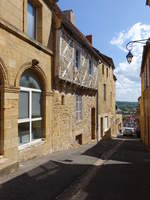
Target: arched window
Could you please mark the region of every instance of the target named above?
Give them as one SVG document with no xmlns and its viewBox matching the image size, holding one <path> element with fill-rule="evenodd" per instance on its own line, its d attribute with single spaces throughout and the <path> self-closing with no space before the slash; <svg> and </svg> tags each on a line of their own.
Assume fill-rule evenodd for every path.
<svg viewBox="0 0 150 200">
<path fill-rule="evenodd" d="M 42 92 L 40 82 L 38 77 L 30 70 L 26 70 L 22 75 L 20 81 L 19 105 L 19 110 L 18 129 L 18 134 L 19 145 L 23 145 L 27 143 L 30 143 L 34 141 L 42 138 L 42 111 Z"/>
</svg>

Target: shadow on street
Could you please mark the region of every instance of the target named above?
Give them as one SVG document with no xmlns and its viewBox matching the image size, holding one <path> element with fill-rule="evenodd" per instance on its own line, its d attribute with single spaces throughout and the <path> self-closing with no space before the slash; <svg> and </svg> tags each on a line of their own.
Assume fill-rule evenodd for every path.
<svg viewBox="0 0 150 200">
<path fill-rule="evenodd" d="M 144 147 L 139 141 L 135 140 L 124 141 L 124 144 L 120 146 L 119 150 L 112 156 L 111 160 L 107 161 L 101 168 L 99 172 L 94 179 L 92 179 L 88 186 L 85 188 L 86 200 L 92 200 L 96 199 L 103 200 L 123 200 L 138 199 L 142 200 L 146 199 L 146 195 L 149 195 L 150 181 L 150 175 L 149 171 L 150 167 L 150 154 L 146 151 Z M 0 199 L 3 200 L 54 200 L 56 196 L 62 192 L 75 180 L 88 170 L 87 169 L 94 165 L 84 165 L 76 164 L 72 163 L 72 160 L 66 158 L 63 162 L 50 161 L 32 170 L 1 185 L 0 186 Z M 119 140 L 110 140 L 106 141 L 100 141 L 97 145 L 81 154 L 84 156 L 95 157 L 105 159 L 105 153 L 112 149 L 114 146 L 118 144 Z"/>
<path fill-rule="evenodd" d="M 145 200 L 149 199 L 150 179 L 150 175 L 149 171 L 150 167 L 150 153 L 147 151 L 142 143 L 136 140 L 126 140 L 116 153 L 114 153 L 110 160 L 106 161 L 94 178 L 92 179 L 86 188 L 84 188 L 84 200 L 135 200 L 133 199 L 140 200 Z"/>
</svg>

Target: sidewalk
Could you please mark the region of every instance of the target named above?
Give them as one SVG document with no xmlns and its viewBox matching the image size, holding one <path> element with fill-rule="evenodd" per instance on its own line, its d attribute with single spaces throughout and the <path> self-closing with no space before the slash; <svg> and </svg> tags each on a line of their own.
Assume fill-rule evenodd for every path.
<svg viewBox="0 0 150 200">
<path fill-rule="evenodd" d="M 8 175 L 0 178 L 0 199 L 5 200 L 49 200 L 53 200 L 67 189 L 73 182 L 77 180 L 84 174 L 94 166 L 99 162 L 105 160 L 109 155 L 109 154 L 113 153 L 113 149 L 122 142 L 119 140 L 110 140 L 106 141 L 102 141 L 97 144 L 92 144 L 84 145 L 77 149 L 73 149 L 61 152 L 54 153 L 44 157 L 31 160 L 24 163 L 21 163 L 20 167 L 17 172 Z"/>
</svg>

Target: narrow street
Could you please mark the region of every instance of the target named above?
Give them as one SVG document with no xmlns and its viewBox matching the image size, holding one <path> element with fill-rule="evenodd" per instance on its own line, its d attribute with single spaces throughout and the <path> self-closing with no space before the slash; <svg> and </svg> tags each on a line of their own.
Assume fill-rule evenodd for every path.
<svg viewBox="0 0 150 200">
<path fill-rule="evenodd" d="M 104 162 L 104 163 L 97 172 L 94 178 L 83 188 L 75 194 L 72 200 L 80 199 L 81 200 L 115 200 L 134 200 L 132 199 L 140 200 L 144 200 L 148 199 L 150 184 L 149 179 L 150 181 L 150 175 L 149 171 L 150 167 L 150 154 L 138 140 L 130 140 L 126 139 L 122 145 L 118 148 L 117 152 L 112 155 L 111 158 Z"/>
<path fill-rule="evenodd" d="M 150 164 L 150 154 L 138 139 L 113 139 L 115 140 L 102 141 L 97 144 L 86 145 L 82 146 L 78 149 L 55 153 L 45 157 L 32 160 L 22 164 L 17 172 L 11 174 L 0 179 L 0 200 L 15 200 L 19 199 L 24 200 L 46 200 L 63 199 L 74 200 L 78 199 L 91 200 L 119 200 L 132 199 L 146 200 L 149 192 L 150 184 L 149 180 L 150 176 L 149 172 Z"/>
</svg>

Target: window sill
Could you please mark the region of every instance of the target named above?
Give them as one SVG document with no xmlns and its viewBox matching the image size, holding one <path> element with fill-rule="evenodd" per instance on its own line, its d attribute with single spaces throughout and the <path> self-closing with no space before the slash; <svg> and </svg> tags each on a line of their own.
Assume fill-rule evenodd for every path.
<svg viewBox="0 0 150 200">
<path fill-rule="evenodd" d="M 29 143 L 22 145 L 21 144 L 18 148 L 20 151 L 25 149 L 35 147 L 35 146 L 43 144 L 45 142 L 45 138 L 41 138 L 43 139 L 38 139 Z"/>
<path fill-rule="evenodd" d="M 76 118 L 76 122 L 77 124 L 82 122 L 83 120 L 84 119 L 77 120 Z"/>
</svg>

